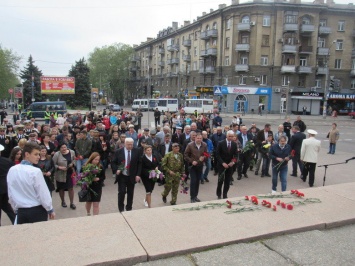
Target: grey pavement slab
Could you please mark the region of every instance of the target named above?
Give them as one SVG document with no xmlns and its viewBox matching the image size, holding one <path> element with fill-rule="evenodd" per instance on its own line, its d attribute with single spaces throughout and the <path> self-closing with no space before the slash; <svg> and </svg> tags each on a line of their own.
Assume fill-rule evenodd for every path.
<svg viewBox="0 0 355 266">
<path fill-rule="evenodd" d="M 291 265 L 292 263 L 288 260 L 284 258 L 278 253 L 273 251 L 266 247 L 260 242 L 254 242 L 256 243 L 230 245 L 225 247 L 203 252 L 190 254 L 197 265 L 202 266 L 207 266 L 222 265 L 226 266 L 245 265 L 257 266 L 268 265 Z"/>
<path fill-rule="evenodd" d="M 274 251 L 279 253 L 293 261 L 299 265 L 354 265 L 355 257 L 354 249 L 355 251 L 355 225 L 339 228 L 329 231 L 316 231 L 306 232 L 284 236 L 268 240 L 263 241 L 265 245 Z"/>
<path fill-rule="evenodd" d="M 85 265 L 99 263 L 129 265 L 147 260 L 146 253 L 124 219 L 121 214 L 108 214 L 108 215 L 84 217 L 31 224 L 19 225 L 1 228 L 0 231 L 0 251 L 0 257 L 1 265 Z"/>
<path fill-rule="evenodd" d="M 136 266 L 194 266 L 195 264 L 193 263 L 191 258 L 187 256 L 176 256 L 178 257 L 173 257 L 171 258 L 158 260 L 145 262 L 136 264 Z"/>
</svg>

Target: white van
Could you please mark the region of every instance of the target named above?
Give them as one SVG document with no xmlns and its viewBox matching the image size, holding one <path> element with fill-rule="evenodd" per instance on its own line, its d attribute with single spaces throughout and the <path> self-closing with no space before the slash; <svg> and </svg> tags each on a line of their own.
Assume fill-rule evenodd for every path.
<svg viewBox="0 0 355 266">
<path fill-rule="evenodd" d="M 148 111 L 148 99 L 135 99 L 133 102 L 132 107 L 132 111 L 137 111 L 139 109 L 142 111 Z"/>
<path fill-rule="evenodd" d="M 213 99 L 186 99 L 184 109 L 185 113 L 190 114 L 194 113 L 194 112 L 196 109 L 198 113 L 204 113 L 204 114 L 213 112 Z"/>
<path fill-rule="evenodd" d="M 174 98 L 161 98 L 159 99 L 150 99 L 149 102 L 149 109 L 153 111 L 154 111 L 157 107 L 159 111 L 164 112 L 168 111 L 169 112 L 174 112 L 178 111 L 178 99 Z"/>
</svg>

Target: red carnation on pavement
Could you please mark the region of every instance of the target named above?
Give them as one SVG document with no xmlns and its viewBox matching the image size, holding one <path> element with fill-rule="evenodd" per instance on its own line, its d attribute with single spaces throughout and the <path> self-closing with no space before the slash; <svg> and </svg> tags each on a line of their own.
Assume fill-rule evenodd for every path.
<svg viewBox="0 0 355 266">
<path fill-rule="evenodd" d="M 245 196 L 245 200 L 249 200 L 249 196 Z"/>
<path fill-rule="evenodd" d="M 273 210 L 276 211 L 277 211 L 277 208 L 274 204 L 273 206 Z"/>
<path fill-rule="evenodd" d="M 293 205 L 289 204 L 287 206 L 288 211 L 289 210 L 293 210 Z"/>
<path fill-rule="evenodd" d="M 279 200 L 275 203 L 278 205 L 282 204 L 281 203 L 281 201 Z"/>
<path fill-rule="evenodd" d="M 286 208 L 286 204 L 283 202 L 282 201 L 281 206 L 282 208 Z"/>
</svg>

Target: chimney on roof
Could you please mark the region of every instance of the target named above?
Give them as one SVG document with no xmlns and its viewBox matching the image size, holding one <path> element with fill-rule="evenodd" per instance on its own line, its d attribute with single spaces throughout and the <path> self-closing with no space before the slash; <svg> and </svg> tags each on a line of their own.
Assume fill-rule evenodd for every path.
<svg viewBox="0 0 355 266">
<path fill-rule="evenodd" d="M 210 9 L 210 13 L 211 13 L 215 10 L 212 9 Z"/>
<path fill-rule="evenodd" d="M 190 21 L 184 21 L 184 26 L 190 25 Z"/>
<path fill-rule="evenodd" d="M 178 22 L 172 22 L 172 28 L 175 30 L 179 29 L 178 28 Z"/>
<path fill-rule="evenodd" d="M 205 16 L 207 13 L 206 12 L 202 12 L 202 16 Z"/>
<path fill-rule="evenodd" d="M 233 5 L 239 5 L 239 0 L 232 0 L 231 3 Z"/>
</svg>

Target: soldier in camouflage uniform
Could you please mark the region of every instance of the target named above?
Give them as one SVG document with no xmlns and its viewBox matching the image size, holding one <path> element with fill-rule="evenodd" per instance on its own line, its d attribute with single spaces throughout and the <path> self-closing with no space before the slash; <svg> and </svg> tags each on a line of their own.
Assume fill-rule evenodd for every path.
<svg viewBox="0 0 355 266">
<path fill-rule="evenodd" d="M 172 146 L 172 151 L 166 154 L 162 160 L 162 169 L 165 175 L 165 189 L 162 195 L 162 199 L 165 204 L 166 202 L 166 197 L 172 189 L 172 196 L 171 205 L 176 205 L 177 196 L 179 184 L 182 176 L 184 172 L 184 164 L 183 155 L 179 152 L 180 148 L 179 144 L 175 143 Z"/>
</svg>

